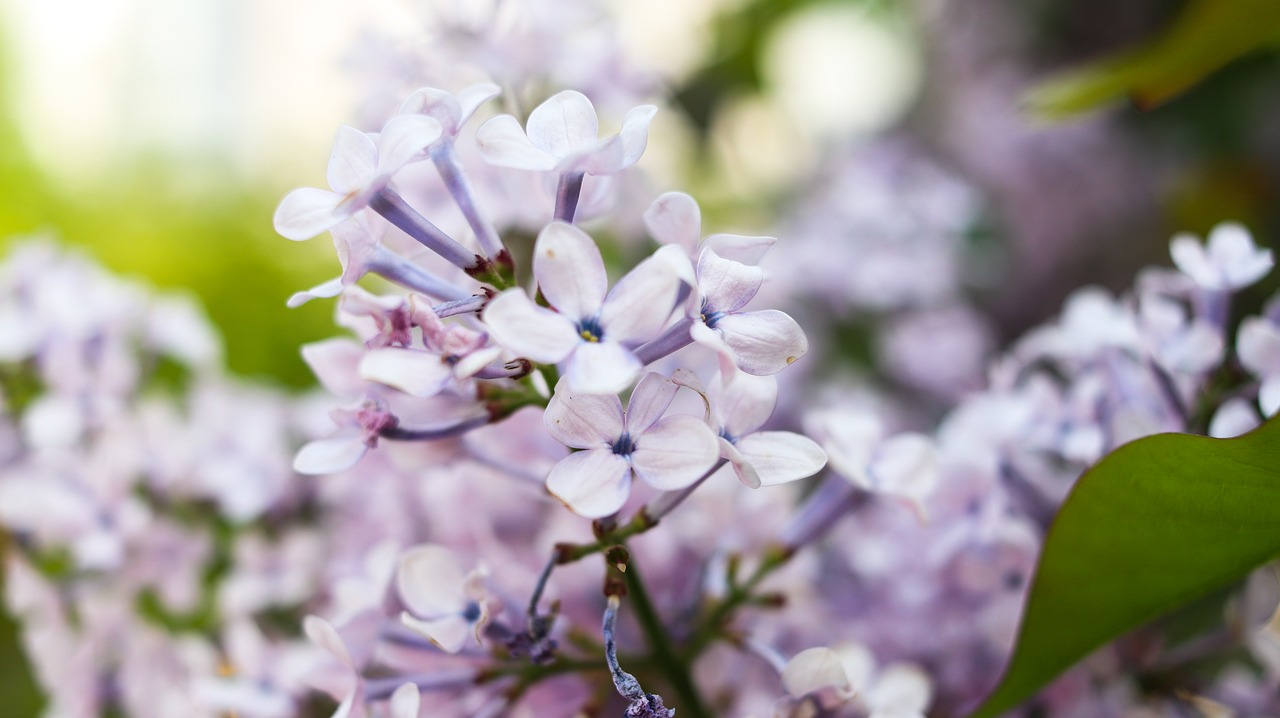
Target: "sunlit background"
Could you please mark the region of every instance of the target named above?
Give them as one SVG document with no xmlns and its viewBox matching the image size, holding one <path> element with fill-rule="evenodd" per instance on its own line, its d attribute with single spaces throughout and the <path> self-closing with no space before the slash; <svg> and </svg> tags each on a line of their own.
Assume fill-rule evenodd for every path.
<svg viewBox="0 0 1280 718">
<path fill-rule="evenodd" d="M 773 207 L 794 196 L 832 148 L 887 134 L 908 138 L 981 188 L 990 199 L 989 235 L 1007 250 L 1011 264 L 979 298 L 1007 338 L 1051 311 L 1071 288 L 1087 281 L 1125 285 L 1138 265 L 1159 260 L 1172 229 L 1202 230 L 1227 217 L 1250 223 L 1264 244 L 1277 227 L 1280 161 L 1280 74 L 1274 51 L 1248 54 L 1178 98 L 1145 114 L 1124 101 L 1053 126 L 1026 113 L 1027 91 L 1054 72 L 1145 44 L 1168 29 L 1188 3 L 1156 0 L 1120 4 L 1041 0 L 1028 3 L 865 0 L 663 0 L 632 2 L 612 1 L 627 53 L 660 79 L 655 89 L 674 110 L 659 118 L 644 166 L 663 185 L 696 190 L 712 215 L 743 230 L 766 227 Z M 353 3 L 337 0 L 0 0 L 0 248 L 17 236 L 44 233 L 85 247 L 111 268 L 195 293 L 225 336 L 231 369 L 301 388 L 312 380 L 296 353 L 298 345 L 333 333 L 328 305 L 286 310 L 287 295 L 333 274 L 333 258 L 324 240 L 292 245 L 274 234 L 269 217 L 280 197 L 291 187 L 320 183 L 336 126 L 364 122 L 412 73 L 377 84 L 388 57 L 421 57 L 426 4 L 387 0 Z M 37 701 L 5 625 L 0 650 L 0 689 L 5 715 L 33 715 Z"/>
</svg>

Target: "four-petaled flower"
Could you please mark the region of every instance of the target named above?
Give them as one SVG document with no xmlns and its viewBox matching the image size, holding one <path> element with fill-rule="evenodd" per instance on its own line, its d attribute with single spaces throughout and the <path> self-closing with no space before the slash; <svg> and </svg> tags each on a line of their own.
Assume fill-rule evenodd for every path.
<svg viewBox="0 0 1280 718">
<path fill-rule="evenodd" d="M 567 361 L 566 374 L 569 387 L 578 392 L 605 394 L 624 390 L 643 368 L 632 351 L 663 329 L 678 301 L 681 285 L 680 267 L 688 264 L 676 248 L 664 248 L 639 264 L 608 292 L 604 262 L 594 240 L 572 225 L 554 221 L 540 233 L 534 249 L 533 271 L 541 293 L 552 309 L 537 306 L 521 289 L 508 290 L 493 299 L 482 315 L 493 339 L 518 355 L 543 363 Z"/>
<path fill-rule="evenodd" d="M 1249 286 L 1267 274 L 1274 265 L 1273 253 L 1268 249 L 1260 249 L 1255 245 L 1249 232 L 1244 226 L 1233 222 L 1218 224 L 1210 233 L 1206 245 L 1199 242 L 1194 236 L 1184 233 L 1176 235 L 1171 241 L 1170 252 L 1175 265 L 1203 288 L 1212 291 L 1230 291 Z"/>
<path fill-rule="evenodd" d="M 331 190 L 307 187 L 292 191 L 282 200 L 274 215 L 274 225 L 277 232 L 288 239 L 305 240 L 332 228 L 366 207 L 390 182 L 394 174 L 411 161 L 426 158 L 422 153 L 441 136 L 442 129 L 438 120 L 422 115 L 401 115 L 390 120 L 376 138 L 348 126 L 339 127 L 328 167 L 327 178 Z"/>
<path fill-rule="evenodd" d="M 781 484 L 810 476 L 822 469 L 827 460 L 826 454 L 816 442 L 802 435 L 784 431 L 758 431 L 772 415 L 777 399 L 777 382 L 771 377 L 759 377 L 737 372 L 727 380 L 713 383 L 710 395 L 712 411 L 719 431 L 722 455 L 730 461 L 740 481 L 751 488 Z"/>
<path fill-rule="evenodd" d="M 408 610 L 401 613 L 401 622 L 450 654 L 458 652 L 471 635 L 478 645 L 490 614 L 489 600 L 483 584 L 485 572 L 479 568 L 466 574 L 452 550 L 437 544 L 423 544 L 410 549 L 401 557 L 396 577 L 398 594 Z"/>
<path fill-rule="evenodd" d="M 716 434 L 697 416 L 678 414 L 663 417 L 679 388 L 663 376 L 650 372 L 636 385 L 625 413 L 618 396 L 577 393 L 562 379 L 545 412 L 544 423 L 548 432 L 561 443 L 581 451 L 569 455 L 553 467 L 547 478 L 547 489 L 575 512 L 590 519 L 608 516 L 621 509 L 630 494 L 633 473 L 657 489 L 671 491 L 688 487 L 712 469 L 720 453 Z"/>
</svg>

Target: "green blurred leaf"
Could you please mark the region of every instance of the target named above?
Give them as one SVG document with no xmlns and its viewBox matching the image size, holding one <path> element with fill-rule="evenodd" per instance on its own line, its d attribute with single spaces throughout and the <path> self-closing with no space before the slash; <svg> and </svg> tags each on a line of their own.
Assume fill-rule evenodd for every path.
<svg viewBox="0 0 1280 718">
<path fill-rule="evenodd" d="M 1044 82 L 1029 93 L 1025 101 L 1032 112 L 1046 119 L 1060 119 L 1087 111 L 1126 95 L 1140 108 L 1148 109 L 1170 100 L 1233 60 L 1280 39 L 1280 3 L 1275 0 L 1193 0 L 1160 38 L 1142 48 Z"/>
<path fill-rule="evenodd" d="M 1074 663 L 1121 634 L 1242 578 L 1280 553 L 1280 420 L 1273 420 L 1248 435 L 1228 440 L 1169 434 L 1145 438 L 1119 448 L 1082 477 L 1062 507 L 1049 532 L 1031 588 L 1013 657 L 998 687 L 970 718 L 991 718 L 1013 708 Z"/>
</svg>

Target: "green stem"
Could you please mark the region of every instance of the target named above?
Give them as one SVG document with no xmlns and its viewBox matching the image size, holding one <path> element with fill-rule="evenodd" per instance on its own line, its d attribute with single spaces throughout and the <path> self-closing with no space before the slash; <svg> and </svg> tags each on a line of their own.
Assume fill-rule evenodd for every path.
<svg viewBox="0 0 1280 718">
<path fill-rule="evenodd" d="M 697 656 L 719 638 L 723 637 L 723 627 L 735 610 L 751 600 L 753 592 L 766 577 L 789 561 L 793 553 L 783 548 L 776 548 L 767 551 L 759 564 L 746 581 L 740 584 L 732 584 L 729 593 L 717 604 L 712 607 L 696 632 L 687 652 L 691 656 Z"/>
<path fill-rule="evenodd" d="M 562 565 L 575 562 L 590 555 L 603 552 L 613 547 L 624 543 L 627 539 L 645 532 L 658 525 L 658 521 L 651 518 L 643 508 L 625 524 L 606 533 L 596 542 L 589 544 L 583 544 L 561 543 L 556 545 L 557 557 L 557 563 Z"/>
<path fill-rule="evenodd" d="M 627 595 L 635 609 L 638 621 L 644 632 L 658 668 L 675 692 L 679 701 L 680 715 L 686 718 L 710 718 L 708 713 L 690 677 L 689 666 L 676 652 L 655 609 L 633 561 L 627 567 L 624 575 L 627 588 Z"/>
</svg>

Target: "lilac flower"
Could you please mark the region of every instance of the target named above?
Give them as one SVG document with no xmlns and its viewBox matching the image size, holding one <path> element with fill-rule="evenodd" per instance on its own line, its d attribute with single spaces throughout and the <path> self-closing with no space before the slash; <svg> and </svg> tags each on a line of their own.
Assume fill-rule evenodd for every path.
<svg viewBox="0 0 1280 718">
<path fill-rule="evenodd" d="M 555 465 L 547 478 L 547 489 L 576 513 L 595 519 L 617 513 L 629 496 L 633 473 L 657 489 L 668 491 L 682 489 L 694 483 L 711 469 L 720 453 L 715 433 L 697 417 L 679 414 L 663 417 L 679 387 L 657 373 L 649 373 L 636 385 L 625 413 L 617 396 L 575 392 L 566 379 L 559 383 L 543 418 L 547 431 L 561 443 L 579 450 Z"/>
<path fill-rule="evenodd" d="M 449 653 L 457 653 L 470 635 L 479 645 L 483 630 L 489 619 L 490 605 L 483 584 L 485 573 L 481 568 L 465 574 L 452 550 L 439 544 L 423 544 L 410 549 L 401 556 L 396 576 L 398 594 L 408 610 L 401 613 L 401 622 Z"/>
<path fill-rule="evenodd" d="M 667 192 L 655 199 L 644 213 L 643 220 L 651 236 L 660 243 L 680 246 L 692 260 L 697 258 L 699 248 L 712 249 L 721 257 L 749 265 L 756 265 L 777 241 L 775 237 L 726 234 L 714 234 L 701 239 L 701 212 L 697 203 L 690 195 L 680 192 Z"/>
<path fill-rule="evenodd" d="M 463 125 L 481 105 L 499 94 L 499 87 L 491 83 L 481 83 L 466 88 L 456 96 L 435 88 L 421 88 L 404 101 L 399 111 L 400 115 L 424 115 L 435 119 L 442 126 L 442 135 L 429 147 L 428 152 L 447 188 L 475 235 L 484 255 L 490 258 L 500 258 L 505 249 L 492 222 L 484 215 L 476 201 L 475 193 L 465 175 L 454 148 L 454 141 Z"/>
<path fill-rule="evenodd" d="M 570 389 L 587 393 L 616 393 L 626 388 L 643 367 L 633 350 L 660 332 L 678 301 L 680 283 L 678 250 L 661 250 L 638 265 L 606 294 L 607 280 L 603 260 L 593 240 L 575 226 L 555 221 L 540 233 L 534 249 L 533 269 L 541 293 L 551 305 L 551 309 L 537 306 L 521 289 L 506 290 L 491 301 L 482 316 L 494 339 L 517 355 L 539 362 L 567 362 L 566 375 Z"/>
<path fill-rule="evenodd" d="M 1230 222 L 1217 225 L 1210 233 L 1206 245 L 1201 243 L 1193 236 L 1185 233 L 1176 235 L 1171 241 L 1170 249 L 1175 265 L 1204 289 L 1212 291 L 1232 291 L 1251 285 L 1268 273 L 1274 265 L 1273 253 L 1268 249 L 1260 249 L 1255 245 L 1247 228 L 1237 223 Z"/>
<path fill-rule="evenodd" d="M 362 718 L 366 715 L 365 706 L 365 682 L 357 666 L 338 631 L 326 621 L 316 616 L 308 616 L 303 624 L 306 634 L 311 641 L 327 651 L 337 660 L 343 669 L 342 676 L 333 682 L 332 688 L 326 687 L 335 699 L 339 700 L 339 706 L 331 718 Z"/>
<path fill-rule="evenodd" d="M 868 412 L 837 408 L 814 413 L 807 423 L 810 434 L 818 437 L 829 457 L 831 468 L 860 489 L 904 499 L 920 516 L 924 517 L 924 503 L 933 492 L 938 481 L 937 450 L 929 437 L 913 433 L 903 433 L 886 438 L 879 418 Z"/>
<path fill-rule="evenodd" d="M 395 173 L 408 163 L 419 158 L 426 149 L 440 137 L 442 129 L 439 122 L 429 116 L 398 116 L 386 124 L 376 140 L 365 133 L 347 126 L 339 127 L 326 175 L 331 189 L 303 188 L 295 190 L 285 197 L 277 209 L 273 220 L 277 232 L 289 239 L 305 240 L 334 227 L 371 203 L 376 195 L 387 187 Z"/>
<path fill-rule="evenodd" d="M 818 444 L 804 435 L 783 431 L 759 431 L 772 414 L 777 402 L 777 382 L 771 377 L 758 377 L 738 372 L 727 380 L 713 383 L 711 405 L 719 430 L 722 456 L 729 459 L 738 478 L 745 485 L 752 488 L 781 484 L 810 476 L 821 470 L 826 463 L 826 454 Z"/>
<path fill-rule="evenodd" d="M 722 358 L 722 372 L 730 374 L 729 364 L 753 375 L 768 375 L 777 373 L 808 352 L 808 341 L 802 329 L 789 315 L 777 310 L 741 311 L 759 290 L 764 278 L 763 269 L 722 258 L 712 248 L 702 250 L 697 267 L 697 279 L 699 295 L 696 307 L 691 307 L 690 316 L 694 321 L 689 332 L 695 341 L 716 351 Z"/>
<path fill-rule="evenodd" d="M 477 130 L 476 139 L 484 159 L 494 165 L 526 170 L 605 175 L 617 173 L 637 162 L 647 145 L 648 126 L 657 109 L 651 105 L 639 106 L 628 112 L 619 133 L 602 139 L 598 136 L 599 122 L 594 106 L 586 96 L 574 91 L 563 91 L 546 100 L 531 112 L 525 128 L 521 128 L 517 119 L 510 115 L 502 115 L 489 119 Z"/>
<path fill-rule="evenodd" d="M 531 112 L 525 128 L 521 128 L 517 119 L 510 115 L 500 115 L 489 120 L 477 130 L 476 141 L 483 158 L 493 165 L 533 171 L 556 171 L 560 177 L 557 189 L 555 219 L 573 222 L 585 175 L 605 176 L 615 174 L 635 164 L 642 155 L 647 143 L 649 124 L 657 109 L 651 105 L 642 105 L 627 112 L 620 133 L 602 139 L 598 137 L 599 125 L 595 108 L 587 97 L 575 91 L 564 91 L 549 98 Z"/>
<path fill-rule="evenodd" d="M 1270 316 L 1265 317 L 1248 317 L 1242 321 L 1238 332 L 1237 349 L 1241 364 L 1260 379 L 1258 402 L 1264 416 L 1273 416 L 1280 408 L 1280 325 Z M 1279 308 L 1280 304 L 1272 304 Z"/>
</svg>

